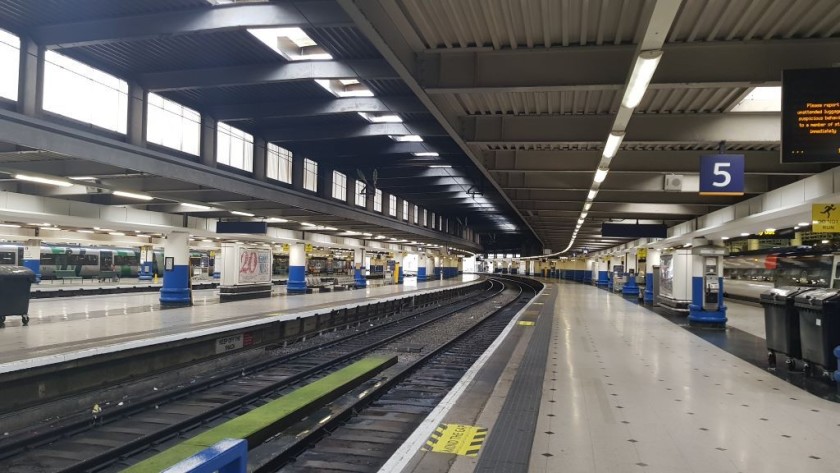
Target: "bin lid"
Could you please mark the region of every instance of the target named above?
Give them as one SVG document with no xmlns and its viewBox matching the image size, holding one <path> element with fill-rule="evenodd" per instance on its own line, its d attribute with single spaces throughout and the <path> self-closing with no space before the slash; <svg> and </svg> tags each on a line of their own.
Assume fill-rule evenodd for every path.
<svg viewBox="0 0 840 473">
<path fill-rule="evenodd" d="M 760 297 L 761 301 L 769 301 L 771 300 L 779 302 L 783 301 L 785 299 L 792 299 L 806 292 L 814 291 L 817 288 L 792 286 L 783 286 L 781 287 L 771 289 L 762 293 Z"/>
<path fill-rule="evenodd" d="M 801 294 L 795 297 L 796 304 L 819 306 L 826 302 L 840 299 L 840 289 L 819 288 Z"/>
<path fill-rule="evenodd" d="M 26 278 L 33 282 L 34 282 L 35 278 L 35 273 L 31 269 L 21 266 L 4 265 L 0 265 L 0 280 L 5 279 L 9 279 Z"/>
</svg>

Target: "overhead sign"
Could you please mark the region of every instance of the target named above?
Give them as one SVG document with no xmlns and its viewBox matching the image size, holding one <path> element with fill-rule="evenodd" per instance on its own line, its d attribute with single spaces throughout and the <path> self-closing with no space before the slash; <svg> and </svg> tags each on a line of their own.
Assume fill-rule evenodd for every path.
<svg viewBox="0 0 840 473">
<path fill-rule="evenodd" d="M 840 204 L 828 203 L 824 204 L 812 204 L 812 220 L 813 222 L 812 231 L 818 233 L 840 233 Z"/>
<path fill-rule="evenodd" d="M 257 234 L 267 234 L 268 224 L 264 222 L 248 222 L 226 221 L 219 221 L 216 225 L 216 233 L 234 233 Z"/>
<path fill-rule="evenodd" d="M 313 249 L 313 248 L 312 244 L 308 243 L 306 243 L 305 246 L 305 253 L 311 253 Z"/>
<path fill-rule="evenodd" d="M 700 180 L 699 185 L 700 195 L 712 195 L 739 196 L 744 194 L 744 155 L 728 154 L 719 154 L 717 155 L 703 155 L 700 159 Z"/>
<path fill-rule="evenodd" d="M 782 75 L 782 108 L 781 163 L 840 162 L 840 90 L 837 86 L 840 81 L 840 68 L 825 68 L 821 69 L 785 70 Z"/>
</svg>

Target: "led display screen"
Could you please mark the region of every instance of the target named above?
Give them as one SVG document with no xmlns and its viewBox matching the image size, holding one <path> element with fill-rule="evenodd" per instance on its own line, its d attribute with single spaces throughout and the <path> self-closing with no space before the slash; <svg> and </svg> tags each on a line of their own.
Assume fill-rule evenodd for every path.
<svg viewBox="0 0 840 473">
<path fill-rule="evenodd" d="M 783 163 L 840 162 L 840 68 L 784 70 L 782 80 L 782 131 L 781 136 L 782 148 L 781 159 Z"/>
</svg>

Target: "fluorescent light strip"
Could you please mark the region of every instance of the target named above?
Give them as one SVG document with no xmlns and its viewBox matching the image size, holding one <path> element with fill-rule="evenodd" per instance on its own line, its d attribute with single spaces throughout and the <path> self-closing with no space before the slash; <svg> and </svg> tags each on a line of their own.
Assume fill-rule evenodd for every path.
<svg viewBox="0 0 840 473">
<path fill-rule="evenodd" d="M 13 177 L 18 180 L 43 184 L 51 185 L 61 187 L 69 187 L 73 185 L 72 183 L 62 180 L 29 175 L 23 174 L 15 174 Z"/>
<path fill-rule="evenodd" d="M 418 135 L 388 135 L 393 140 L 399 142 L 423 142 L 423 138 Z"/>
<path fill-rule="evenodd" d="M 183 206 L 194 209 L 202 211 L 206 211 L 211 210 L 211 207 L 203 205 L 188 203 L 185 202 L 180 204 L 183 205 Z"/>
<path fill-rule="evenodd" d="M 660 49 L 652 51 L 643 51 L 637 58 L 626 90 L 622 100 L 622 106 L 629 108 L 635 108 L 641 101 L 646 91 L 663 53 Z"/>
<path fill-rule="evenodd" d="M 439 157 L 439 153 L 437 152 L 415 152 L 414 151 L 413 156 L 418 157 Z"/>
<path fill-rule="evenodd" d="M 624 133 L 611 132 L 606 141 L 603 153 L 603 157 L 609 159 L 613 158 L 615 156 L 624 137 Z"/>
<path fill-rule="evenodd" d="M 129 192 L 121 191 L 113 191 L 113 195 L 129 198 L 140 200 L 149 201 L 154 199 L 153 197 L 146 195 L 138 194 Z"/>
<path fill-rule="evenodd" d="M 605 179 L 608 173 L 608 169 L 597 169 L 594 178 L 594 182 L 599 184 L 603 182 Z"/>
<path fill-rule="evenodd" d="M 588 200 L 592 200 L 597 196 L 598 192 L 599 191 L 592 189 L 594 190 L 590 190 L 587 197 Z"/>
<path fill-rule="evenodd" d="M 239 211 L 230 211 L 230 213 L 235 215 L 249 217 L 254 217 L 255 215 L 251 213 Z"/>
</svg>

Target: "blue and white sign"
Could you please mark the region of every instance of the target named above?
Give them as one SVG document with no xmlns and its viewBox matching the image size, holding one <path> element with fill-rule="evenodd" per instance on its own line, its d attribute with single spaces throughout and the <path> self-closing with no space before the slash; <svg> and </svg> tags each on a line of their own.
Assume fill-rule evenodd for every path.
<svg viewBox="0 0 840 473">
<path fill-rule="evenodd" d="M 700 165 L 700 174 L 699 191 L 700 195 L 744 195 L 744 174 L 745 170 L 744 155 L 728 154 L 721 154 L 719 155 L 707 155 L 701 156 Z"/>
</svg>

